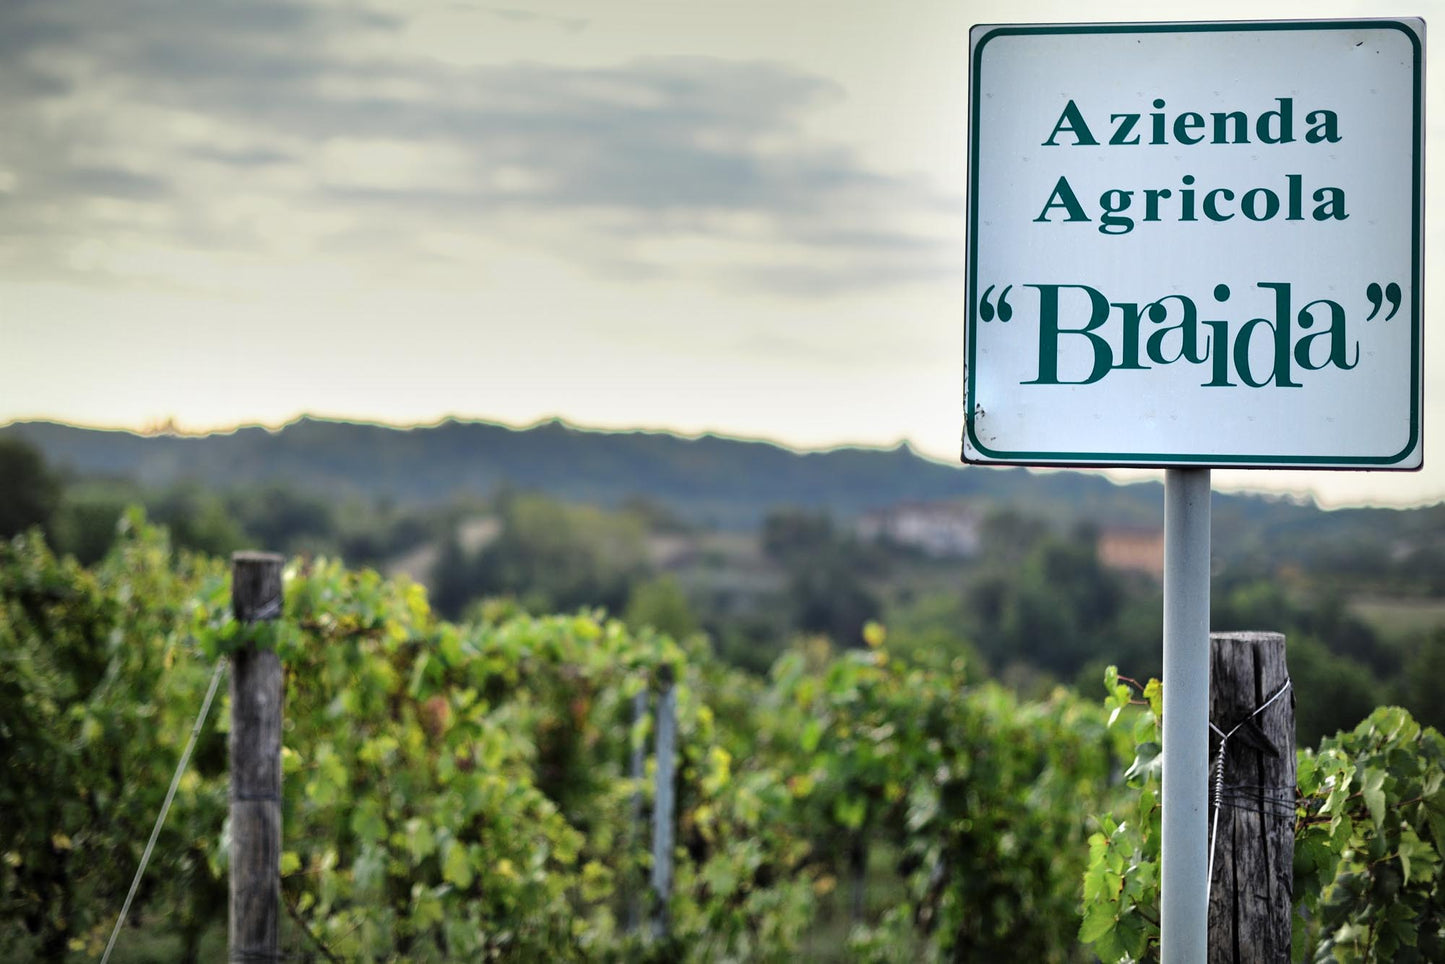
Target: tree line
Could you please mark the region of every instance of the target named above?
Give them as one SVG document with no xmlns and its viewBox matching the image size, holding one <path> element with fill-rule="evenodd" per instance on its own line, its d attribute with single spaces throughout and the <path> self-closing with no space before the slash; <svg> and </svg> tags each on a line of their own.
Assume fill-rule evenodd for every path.
<svg viewBox="0 0 1445 964">
<path fill-rule="evenodd" d="M 23 440 L 0 437 L 0 539 L 37 525 L 57 550 L 89 565 L 105 555 L 126 505 L 143 504 L 150 518 L 168 527 L 175 544 L 214 555 L 252 546 L 384 570 L 407 552 L 429 550 L 428 590 L 431 603 L 445 618 L 512 612 L 539 614 L 600 607 L 636 626 L 652 626 L 681 639 L 699 633 L 730 664 L 762 674 L 797 637 L 822 636 L 842 647 L 862 647 L 862 628 L 874 619 L 890 626 L 894 648 L 935 659 L 964 658 L 976 673 L 1005 681 L 1023 694 L 1042 695 L 1056 682 L 1090 688 L 1110 663 L 1137 679 L 1159 674 L 1162 596 L 1153 578 L 1109 569 L 1098 558 L 1096 528 L 984 503 L 980 551 L 971 558 L 936 559 L 907 546 L 861 539 L 847 519 L 810 506 L 773 507 L 755 530 L 713 530 L 640 497 L 610 508 L 566 502 L 506 486 L 490 494 L 428 506 L 340 500 L 281 485 L 212 490 L 190 483 L 151 489 L 120 479 L 66 478 Z M 1403 704 L 1424 723 L 1445 724 L 1445 709 L 1432 696 L 1445 681 L 1445 633 L 1434 623 L 1401 626 L 1362 615 L 1361 594 L 1428 604 L 1436 593 L 1432 541 L 1392 555 L 1362 533 L 1375 515 L 1345 513 L 1325 538 L 1306 526 L 1287 539 L 1259 542 L 1254 518 L 1227 503 L 1217 532 L 1212 623 L 1216 630 L 1265 629 L 1287 634 L 1291 671 L 1300 689 L 1299 732 L 1302 745 L 1355 724 L 1381 703 Z M 487 519 L 485 539 L 466 539 L 466 522 Z M 1414 517 L 1429 530 L 1434 513 L 1423 509 Z M 1356 518 L 1362 534 L 1346 539 Z"/>
</svg>

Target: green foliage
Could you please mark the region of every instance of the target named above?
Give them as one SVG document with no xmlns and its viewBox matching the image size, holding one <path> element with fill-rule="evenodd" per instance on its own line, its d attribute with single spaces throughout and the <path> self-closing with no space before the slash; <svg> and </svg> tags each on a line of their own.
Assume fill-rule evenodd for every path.
<svg viewBox="0 0 1445 964">
<path fill-rule="evenodd" d="M 99 951 L 137 863 L 210 675 L 210 666 L 186 643 L 186 615 L 207 582 L 220 584 L 216 564 L 172 551 L 164 535 L 134 513 L 124 520 L 121 543 L 91 572 L 53 556 L 40 540 L 26 535 L 0 544 L 0 744 L 6 757 L 0 800 L 0 947 L 7 958 L 63 959 L 67 950 Z M 213 731 L 200 743 L 192 771 L 180 788 L 176 810 L 161 837 L 143 900 L 176 908 L 173 925 L 184 937 L 183 956 L 193 957 L 202 928 L 224 911 L 225 893 L 208 869 L 208 857 L 226 808 L 223 749 Z"/>
<path fill-rule="evenodd" d="M 1124 775 L 1129 794 L 1115 813 L 1099 817 L 1099 829 L 1089 837 L 1088 867 L 1084 877 L 1084 918 L 1077 938 L 1091 947 L 1105 964 L 1157 959 L 1159 935 L 1159 877 L 1161 801 L 1161 741 L 1162 691 L 1157 679 L 1142 687 L 1142 699 L 1136 698 L 1137 683 L 1120 678 L 1115 667 L 1109 667 L 1105 678 L 1107 723 L 1119 741 L 1119 748 L 1133 760 Z"/>
<path fill-rule="evenodd" d="M 903 894 L 878 922 L 857 922 L 850 939 L 851 951 L 863 960 L 997 960 L 1009 956 L 1038 961 L 1072 961 L 1087 806 L 1098 803 L 1109 761 L 1102 714 L 1060 691 L 1043 703 L 1023 704 L 995 684 L 969 685 L 960 660 L 945 671 L 929 672 L 890 659 L 881 626 L 868 628 L 869 649 L 822 661 L 820 651 L 793 651 L 775 666 L 765 722 L 764 743 L 799 766 L 788 785 L 796 801 L 798 824 L 813 829 L 814 853 L 829 885 L 857 886 L 855 854 L 859 845 L 886 843 L 899 857 Z"/>
<path fill-rule="evenodd" d="M 434 582 L 437 608 L 448 615 L 458 615 L 469 601 L 485 595 L 512 595 L 527 609 L 535 614 L 597 605 L 618 613 L 625 608 L 630 590 L 648 571 L 644 528 L 635 516 L 606 512 L 595 507 L 565 504 L 536 494 L 506 492 L 497 501 L 498 534 L 481 547 L 468 552 L 454 535 L 444 542 Z"/>
<path fill-rule="evenodd" d="M 859 545 L 854 539 L 836 531 L 827 513 L 777 509 L 766 516 L 760 537 L 764 553 L 786 571 L 787 623 L 796 631 L 825 635 L 845 647 L 861 644 L 864 624 L 880 615 L 881 605 L 865 579 L 881 566 L 880 555 Z"/>
<path fill-rule="evenodd" d="M 1327 585 L 1294 585 L 1281 578 L 1252 578 L 1226 572 L 1213 593 L 1210 625 L 1217 631 L 1268 629 L 1288 636 L 1291 675 L 1301 691 L 1312 697 L 1301 701 L 1296 718 L 1297 742 L 1308 747 L 1339 731 L 1352 729 L 1379 704 L 1411 694 L 1408 685 L 1397 689 L 1386 682 L 1401 679 L 1398 657 L 1383 645 L 1371 628 L 1346 609 L 1347 593 Z M 1434 698 L 1412 700 L 1409 708 L 1418 712 L 1435 704 Z M 1438 685 L 1441 677 L 1435 676 L 1430 680 Z"/>
<path fill-rule="evenodd" d="M 880 607 L 874 595 L 865 585 L 857 572 L 841 554 L 828 560 L 797 568 L 790 573 L 787 591 L 792 626 L 804 632 L 823 634 L 843 645 L 855 646 L 862 642 L 862 629 L 868 621 L 878 615 Z"/>
<path fill-rule="evenodd" d="M 1324 740 L 1317 751 L 1299 750 L 1293 882 L 1293 961 L 1298 962 L 1425 962 L 1445 959 L 1445 901 L 1440 876 L 1445 858 L 1445 739 L 1435 730 L 1421 727 L 1400 707 L 1380 707 L 1351 732 Z M 1084 919 L 1078 935 L 1106 963 L 1157 960 L 1158 944 L 1161 687 L 1156 679 L 1143 688 L 1143 700 L 1111 667 L 1106 677 L 1108 721 L 1133 749 L 1134 761 L 1125 775 L 1131 794 L 1124 809 L 1099 818 L 1100 830 L 1090 837 L 1089 865 L 1084 877 Z"/>
<path fill-rule="evenodd" d="M 680 814 L 671 951 L 692 958 L 705 946 L 732 957 L 765 958 L 784 953 L 807 918 L 808 880 L 796 872 L 802 849 L 789 827 L 769 821 L 785 793 L 780 775 L 727 751 L 699 691 L 707 682 L 675 643 L 590 616 L 511 617 L 500 624 L 452 625 L 434 620 L 420 588 L 323 563 L 288 574 L 285 622 L 297 628 L 278 645 L 288 671 L 285 898 L 318 939 L 345 959 L 576 959 L 636 952 L 641 939 L 620 927 L 647 860 L 646 844 L 632 818 L 635 786 L 623 770 L 634 740 L 646 736 L 631 725 L 632 695 L 665 663 L 679 668 Z M 201 636 L 225 636 L 230 623 L 215 612 L 200 617 Z"/>
<path fill-rule="evenodd" d="M 253 540 L 255 545 L 273 551 L 292 553 L 304 549 L 315 552 L 339 549 L 337 537 L 342 521 L 336 500 L 288 486 L 275 483 L 230 491 L 225 500 L 230 514 L 237 526 Z M 348 516 L 374 522 L 378 514 L 372 506 L 370 511 L 351 512 Z M 346 552 L 347 559 L 355 559 L 357 554 Z"/>
<path fill-rule="evenodd" d="M 1445 729 L 1445 702 L 1440 699 L 1441 681 L 1445 681 L 1445 629 L 1437 628 L 1417 640 L 1405 668 L 1400 702 L 1408 707 L 1419 722 L 1437 729 Z"/>
<path fill-rule="evenodd" d="M 866 843 L 896 856 L 901 900 L 884 914 L 857 918 L 849 945 L 857 958 L 887 959 L 909 946 L 931 959 L 990 959 L 1009 946 L 1040 960 L 1072 960 L 1084 834 L 1079 801 L 1095 800 L 1108 760 L 1102 713 L 1063 694 L 1027 705 L 996 686 L 966 681 L 962 666 L 930 671 L 890 659 L 881 626 L 867 628 L 868 649 L 834 657 L 823 647 L 781 661 L 767 685 L 652 633 L 596 617 L 507 615 L 462 625 L 438 621 L 419 586 L 320 561 L 287 567 L 284 618 L 262 627 L 239 627 L 230 614 L 226 575 L 218 564 L 171 552 L 163 534 L 131 516 L 113 553 L 93 572 L 54 557 L 35 539 L 5 546 L 3 607 L 7 814 L 0 881 L 0 942 L 12 958 L 98 951 L 137 858 L 216 656 L 247 642 L 275 647 L 286 665 L 283 896 L 296 921 L 286 940 L 298 952 L 315 940 L 345 959 L 783 959 L 792 955 L 851 869 L 842 853 Z M 159 915 L 185 934 L 193 957 L 202 928 L 221 917 L 227 856 L 222 710 L 206 735 L 171 814 L 135 915 Z M 649 808 L 651 780 L 637 786 L 626 771 L 635 741 L 648 746 L 651 720 L 632 720 L 633 694 L 654 687 L 662 664 L 677 672 L 679 746 L 677 847 L 670 938 L 661 944 L 627 928 L 650 858 L 634 800 Z"/>
<path fill-rule="evenodd" d="M 33 526 L 47 526 L 59 502 L 61 493 L 61 482 L 50 469 L 39 449 L 19 437 L 0 437 L 0 539 L 7 539 Z"/>
<path fill-rule="evenodd" d="M 977 675 L 986 664 L 976 647 L 962 629 L 969 621 L 966 601 L 956 588 L 951 586 L 945 590 L 919 593 L 907 593 L 906 598 L 893 602 L 885 608 L 883 622 L 887 624 L 890 647 L 896 652 L 924 665 L 958 658 Z"/>
<path fill-rule="evenodd" d="M 165 526 L 177 543 L 202 553 L 225 556 L 246 546 L 247 539 L 223 499 L 194 483 L 185 483 L 168 489 L 149 501 L 148 513 L 157 523 Z"/>
<path fill-rule="evenodd" d="M 1157 674 L 1160 599 L 1157 584 L 1100 567 L 1086 525 L 1159 524 L 1158 485 L 1115 486 L 1100 478 L 997 470 L 978 475 L 920 461 L 908 451 L 795 454 L 771 446 L 709 438 L 688 441 L 659 435 L 585 433 L 554 422 L 521 433 L 486 425 L 450 423 L 415 431 L 303 419 L 275 433 L 254 427 L 223 436 L 148 438 L 31 422 L 0 427 L 0 536 L 14 530 L 16 513 L 43 528 L 54 551 L 93 565 L 105 556 L 124 506 L 138 502 L 169 528 L 175 547 L 222 554 L 242 545 L 379 567 L 403 567 L 427 581 L 435 608 L 456 619 L 479 597 L 509 593 L 532 613 L 598 606 L 623 614 L 635 590 L 664 570 L 684 588 L 690 610 L 729 662 L 763 674 L 795 632 L 821 633 L 853 646 L 865 621 L 886 617 L 891 627 L 950 654 L 976 652 L 999 678 L 1029 695 L 1044 695 L 1056 681 L 1091 686 L 1107 661 Z M 1300 678 L 1328 695 L 1303 708 L 1298 719 L 1303 744 L 1355 725 L 1375 704 L 1395 702 L 1436 723 L 1433 693 L 1442 683 L 1436 618 L 1411 639 L 1356 617 L 1363 594 L 1397 614 L 1401 600 L 1419 602 L 1445 583 L 1445 508 L 1322 511 L 1296 500 L 1220 495 L 1215 498 L 1216 628 L 1284 631 L 1300 653 Z M 973 559 L 934 560 L 896 545 L 863 544 L 851 536 L 850 522 L 861 511 L 911 500 L 966 500 L 982 514 L 985 551 Z M 944 591 L 963 604 L 924 627 L 907 611 L 911 602 Z M 38 450 L 75 469 L 60 495 L 55 475 L 9 457 Z M 483 515 L 506 529 L 493 543 L 447 537 Z M 703 560 L 732 536 L 749 544 L 716 566 Z M 683 548 L 669 557 L 659 533 Z"/>
<path fill-rule="evenodd" d="M 1103 567 L 1097 556 L 1094 531 L 1081 527 L 1066 536 L 1055 536 L 1010 515 L 993 516 L 985 528 L 986 548 L 984 569 L 968 590 L 971 635 L 990 664 L 1005 671 L 1012 664 L 1028 663 L 1033 669 L 1071 680 L 1099 653 L 1154 659 L 1158 650 L 1157 596 L 1129 587 L 1122 576 Z M 1153 606 L 1156 619 L 1140 621 L 1136 609 L 1127 605 L 1132 596 L 1140 596 Z"/>
<path fill-rule="evenodd" d="M 674 579 L 668 576 L 661 576 L 636 584 L 630 593 L 624 616 L 625 623 L 637 629 L 648 627 L 675 639 L 683 639 L 698 632 L 698 625 L 685 594 Z"/>
<path fill-rule="evenodd" d="M 421 587 L 320 559 L 287 567 L 283 617 L 270 625 L 241 628 L 230 615 L 227 573 L 219 563 L 173 550 L 163 532 L 130 513 L 110 554 L 91 570 L 53 554 L 33 535 L 0 543 L 0 730 L 6 762 L 0 793 L 0 954 L 13 960 L 93 956 L 103 945 L 218 656 L 244 643 L 274 646 L 286 665 L 283 879 L 288 954 L 320 944 L 345 960 L 568 959 L 627 960 L 780 960 L 800 955 L 813 930 L 843 920 L 847 955 L 857 960 L 1088 960 L 1149 960 L 1157 950 L 1160 686 L 1133 687 L 1111 670 L 1103 708 L 1060 691 L 1035 701 L 970 677 L 963 659 L 932 667 L 895 656 L 881 625 L 864 627 L 865 648 L 836 652 L 821 638 L 800 642 L 762 680 L 726 667 L 703 648 L 589 612 L 539 617 L 492 604 L 458 625 L 437 619 Z M 1357 728 L 1299 756 L 1296 960 L 1439 960 L 1445 938 L 1439 881 L 1445 825 L 1445 740 L 1398 709 L 1379 709 Z M 201 738 L 133 914 L 177 931 L 183 958 L 196 959 L 201 933 L 223 917 L 227 854 L 224 707 Z M 669 938 L 659 942 L 627 921 L 647 914 L 648 835 L 636 817 L 651 808 L 653 781 L 630 778 L 632 749 L 650 749 L 653 719 L 633 720 L 633 696 L 658 690 L 663 665 L 675 672 L 678 713 L 677 836 Z M 860 901 L 866 874 L 890 879 L 887 906 Z M 1132 760 L 1120 785 L 1110 780 L 1114 760 Z"/>
<path fill-rule="evenodd" d="M 1294 956 L 1297 961 L 1386 961 L 1407 963 L 1445 960 L 1445 896 L 1442 892 L 1442 859 L 1445 855 L 1445 740 L 1437 730 L 1421 727 L 1400 707 L 1379 707 L 1352 731 L 1323 741 L 1317 753 L 1299 754 L 1300 815 L 1295 850 L 1296 923 Z"/>
<path fill-rule="evenodd" d="M 1366 668 L 1356 661 L 1334 653 L 1314 636 L 1302 636 L 1289 638 L 1290 674 L 1300 692 L 1309 694 L 1308 700 L 1300 700 L 1296 718 L 1297 743 L 1302 746 L 1315 745 L 1328 736 L 1353 729 L 1377 707 L 1388 700 L 1389 689 Z M 1434 705 L 1439 701 L 1432 695 L 1424 705 Z M 1438 685 L 1440 676 L 1431 680 Z"/>
<path fill-rule="evenodd" d="M 91 566 L 103 559 L 116 540 L 118 525 L 124 517 L 130 499 L 114 491 L 111 486 L 88 485 L 68 487 L 46 535 L 57 554 L 72 556 L 83 565 Z"/>
</svg>

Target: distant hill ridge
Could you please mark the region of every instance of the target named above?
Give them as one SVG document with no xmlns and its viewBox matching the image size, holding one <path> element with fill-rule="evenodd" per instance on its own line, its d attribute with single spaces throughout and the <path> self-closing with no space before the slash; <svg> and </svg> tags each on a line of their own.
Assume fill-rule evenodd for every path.
<svg viewBox="0 0 1445 964">
<path fill-rule="evenodd" d="M 38 447 L 53 465 L 78 475 L 122 477 L 159 487 L 187 480 L 218 486 L 282 483 L 306 489 L 416 503 L 444 501 L 460 493 L 486 495 L 503 484 L 545 492 L 562 499 L 613 505 L 635 495 L 657 500 L 690 521 L 729 527 L 753 526 L 769 509 L 781 505 L 801 506 L 848 516 L 900 502 L 971 498 L 1056 517 L 1085 515 L 1101 522 L 1156 524 L 1162 519 L 1162 488 L 1156 484 L 1120 486 L 1100 476 L 1068 472 L 1037 474 L 1021 469 L 949 465 L 920 456 L 908 446 L 797 451 L 769 442 L 707 435 L 691 438 L 655 431 L 598 431 L 577 428 L 555 419 L 523 429 L 489 422 L 448 419 L 432 426 L 404 427 L 330 420 L 305 416 L 274 430 L 256 425 L 202 435 L 143 435 L 121 430 L 92 429 L 45 421 L 24 421 L 0 427 L 0 435 L 19 435 Z"/>
</svg>

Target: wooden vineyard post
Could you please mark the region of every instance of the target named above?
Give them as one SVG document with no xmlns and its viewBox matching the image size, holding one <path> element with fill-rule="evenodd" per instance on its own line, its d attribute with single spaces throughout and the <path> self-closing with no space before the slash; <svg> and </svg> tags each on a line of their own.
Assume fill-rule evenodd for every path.
<svg viewBox="0 0 1445 964">
<path fill-rule="evenodd" d="M 869 860 L 869 844 L 864 830 L 860 829 L 852 837 L 848 850 L 848 863 L 851 881 L 850 919 L 855 925 L 864 922 L 867 906 L 867 875 Z"/>
<path fill-rule="evenodd" d="M 645 773 L 645 746 L 641 741 L 631 748 L 630 775 L 636 785 L 631 802 L 629 828 L 629 853 L 636 842 L 634 835 L 641 832 L 643 808 L 643 781 Z M 643 888 L 629 888 L 631 894 L 628 901 L 628 933 L 636 932 L 642 918 L 642 898 Z M 634 728 L 644 720 L 648 713 L 648 689 L 644 686 L 633 698 L 633 720 Z"/>
<path fill-rule="evenodd" d="M 1294 695 L 1289 686 L 1283 634 L 1267 632 L 1211 633 L 1211 810 L 1212 844 L 1208 952 L 1209 964 L 1274 964 L 1291 960 L 1292 874 L 1296 775 Z M 1218 767 L 1223 746 L 1223 768 Z"/>
<path fill-rule="evenodd" d="M 278 654 L 249 644 L 233 652 L 230 678 L 231 724 L 229 743 L 231 783 L 230 798 L 231 844 L 230 848 L 229 961 L 279 961 L 281 814 L 281 762 L 282 672 Z M 282 556 L 270 553 L 236 552 L 232 558 L 234 616 L 242 624 L 279 618 L 282 605 Z"/>
<path fill-rule="evenodd" d="M 653 861 L 651 882 L 654 904 L 653 935 L 658 938 L 666 937 L 669 927 L 668 904 L 672 887 L 674 827 L 674 790 L 676 739 L 676 696 L 673 667 L 664 663 L 658 670 L 661 691 L 656 719 L 655 766 L 656 789 L 653 814 Z"/>
</svg>

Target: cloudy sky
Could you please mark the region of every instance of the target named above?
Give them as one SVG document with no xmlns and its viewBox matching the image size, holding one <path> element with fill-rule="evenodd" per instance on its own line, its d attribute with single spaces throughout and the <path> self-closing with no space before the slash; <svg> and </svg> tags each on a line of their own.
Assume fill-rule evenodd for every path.
<svg viewBox="0 0 1445 964">
<path fill-rule="evenodd" d="M 1374 16 L 1378 5 L 1322 1 L 1193 4 L 831 0 L 497 0 L 2 0 L 0 33 L 0 421 L 38 417 L 140 429 L 172 419 L 186 430 L 286 421 L 302 413 L 412 424 L 452 415 L 524 424 L 555 415 L 589 427 L 644 427 L 771 438 L 800 447 L 910 442 L 931 456 L 956 461 L 960 428 L 964 278 L 968 27 L 979 22 Z M 1445 422 L 1429 413 L 1423 473 L 1214 473 L 1217 486 L 1313 490 L 1328 504 L 1404 504 L 1445 499 L 1445 461 L 1434 458 Z M 1440 253 L 1433 173 L 1427 274 Z M 1445 340 L 1427 336 L 1427 371 L 1438 371 Z M 1427 404 L 1445 403 L 1445 386 L 1427 377 Z M 1431 20 L 1441 0 L 1402 11 Z"/>
</svg>

